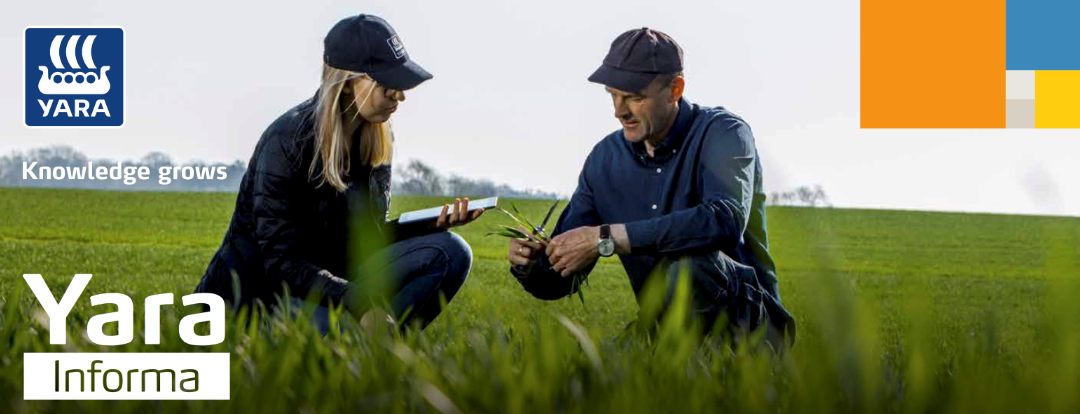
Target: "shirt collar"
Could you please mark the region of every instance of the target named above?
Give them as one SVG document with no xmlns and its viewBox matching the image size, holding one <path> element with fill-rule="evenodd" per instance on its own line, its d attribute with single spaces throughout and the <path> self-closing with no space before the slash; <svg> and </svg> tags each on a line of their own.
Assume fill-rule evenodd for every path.
<svg viewBox="0 0 1080 414">
<path fill-rule="evenodd" d="M 674 122 L 668 133 L 667 137 L 658 147 L 654 149 L 654 154 L 658 158 L 669 153 L 668 149 L 677 149 L 681 146 L 682 142 L 691 123 L 690 120 L 692 113 L 691 106 L 685 98 L 680 98 L 678 103 L 679 107 L 678 113 Z M 625 140 L 623 141 L 630 145 L 635 154 L 642 156 L 648 156 L 643 142 L 631 143 Z"/>
</svg>

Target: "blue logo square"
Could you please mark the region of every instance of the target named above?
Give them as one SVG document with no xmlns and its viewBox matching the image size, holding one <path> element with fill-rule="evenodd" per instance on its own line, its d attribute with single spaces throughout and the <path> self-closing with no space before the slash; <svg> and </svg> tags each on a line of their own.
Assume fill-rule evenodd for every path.
<svg viewBox="0 0 1080 414">
<path fill-rule="evenodd" d="M 1080 54 L 1075 46 L 1080 39 L 1080 26 L 1077 22 L 1080 17 L 1080 3 L 1074 0 L 1007 0 L 1006 5 L 1006 70 L 1080 70 Z"/>
<path fill-rule="evenodd" d="M 24 33 L 24 118 L 26 127 L 121 127 L 124 123 L 124 101 L 125 43 L 123 27 L 27 27 Z"/>
</svg>

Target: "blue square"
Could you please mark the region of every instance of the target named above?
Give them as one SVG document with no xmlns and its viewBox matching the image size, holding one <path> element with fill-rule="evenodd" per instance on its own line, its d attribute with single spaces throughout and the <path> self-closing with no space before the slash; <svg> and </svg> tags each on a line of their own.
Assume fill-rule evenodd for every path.
<svg viewBox="0 0 1080 414">
<path fill-rule="evenodd" d="M 24 105 L 24 118 L 26 127 L 121 127 L 124 123 L 124 103 L 125 42 L 123 29 L 119 27 L 27 27 L 24 33 L 24 68 L 25 74 Z"/>
<path fill-rule="evenodd" d="M 1007 0 L 1006 8 L 1006 70 L 1080 70 L 1080 0 Z"/>
</svg>

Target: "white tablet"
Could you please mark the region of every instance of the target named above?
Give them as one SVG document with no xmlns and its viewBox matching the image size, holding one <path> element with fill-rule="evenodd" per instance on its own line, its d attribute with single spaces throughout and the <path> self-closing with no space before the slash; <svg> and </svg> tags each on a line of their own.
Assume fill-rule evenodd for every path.
<svg viewBox="0 0 1080 414">
<path fill-rule="evenodd" d="M 397 220 L 401 224 L 405 224 L 417 222 L 437 220 L 444 206 L 436 207 L 402 213 Z M 498 197 L 487 198 L 469 201 L 468 206 L 470 213 L 481 208 L 485 209 L 489 209 L 493 208 L 497 205 Z M 454 212 L 453 204 L 451 203 L 450 213 Z"/>
</svg>

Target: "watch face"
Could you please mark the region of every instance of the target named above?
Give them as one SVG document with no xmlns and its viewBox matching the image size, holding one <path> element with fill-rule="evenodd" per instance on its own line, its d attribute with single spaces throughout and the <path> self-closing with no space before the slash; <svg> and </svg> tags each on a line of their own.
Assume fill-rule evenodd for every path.
<svg viewBox="0 0 1080 414">
<path fill-rule="evenodd" d="M 598 242 L 598 249 L 601 256 L 607 257 L 612 255 L 614 251 L 614 242 L 610 239 L 603 239 Z"/>
</svg>

